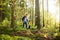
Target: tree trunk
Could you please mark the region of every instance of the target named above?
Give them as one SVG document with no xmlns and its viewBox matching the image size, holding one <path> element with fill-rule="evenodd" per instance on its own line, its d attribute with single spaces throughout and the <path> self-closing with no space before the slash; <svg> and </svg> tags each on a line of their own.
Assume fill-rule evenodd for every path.
<svg viewBox="0 0 60 40">
<path fill-rule="evenodd" d="M 45 26 L 44 21 L 44 0 L 42 0 L 42 5 L 43 17 L 43 28 Z"/>
<path fill-rule="evenodd" d="M 39 0 L 35 0 L 35 24 L 37 27 L 37 29 L 40 29 L 40 11 L 39 8 L 40 10 L 39 5 Z"/>
<path fill-rule="evenodd" d="M 60 0 L 59 1 L 59 33 L 60 31 Z"/>
<path fill-rule="evenodd" d="M 2 22 L 2 11 L 0 9 L 0 22 Z"/>
<path fill-rule="evenodd" d="M 3 15 L 4 9 L 4 7 L 3 2 L 5 1 L 1 0 L 0 5 L 0 22 L 2 22 L 4 18 L 3 17 L 4 13 Z"/>
<path fill-rule="evenodd" d="M 11 12 L 11 27 L 13 28 L 15 24 L 15 20 L 14 13 L 14 7 L 12 7 L 11 10 L 12 14 Z"/>
<path fill-rule="evenodd" d="M 16 19 L 15 16 L 15 1 L 10 1 L 12 2 L 11 7 L 11 26 L 13 29 L 16 25 L 15 20 Z"/>
</svg>

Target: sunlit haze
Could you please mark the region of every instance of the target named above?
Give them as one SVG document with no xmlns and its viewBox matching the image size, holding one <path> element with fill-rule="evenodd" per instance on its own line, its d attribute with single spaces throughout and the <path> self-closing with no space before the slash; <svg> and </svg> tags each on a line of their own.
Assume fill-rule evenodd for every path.
<svg viewBox="0 0 60 40">
<path fill-rule="evenodd" d="M 59 6 L 57 6 L 57 2 L 56 4 L 57 0 L 48 0 L 48 10 L 51 14 L 52 16 L 50 17 L 56 18 L 56 21 L 59 22 Z M 44 10 L 47 10 L 47 0 L 44 0 Z M 32 3 L 27 1 L 27 3 L 28 7 L 34 6 L 32 4 Z M 42 0 L 38 0 L 40 1 L 39 4 L 43 4 L 42 3 Z M 40 5 L 40 7 L 43 7 L 41 5 Z M 43 8 L 41 8 L 39 8 L 41 9 Z"/>
<path fill-rule="evenodd" d="M 48 10 L 51 14 L 53 18 L 56 18 L 56 21 L 59 22 L 59 8 L 56 4 L 57 0 L 48 0 Z M 47 10 L 47 0 L 44 0 L 44 10 Z M 41 0 L 41 1 L 42 1 L 43 0 Z"/>
</svg>

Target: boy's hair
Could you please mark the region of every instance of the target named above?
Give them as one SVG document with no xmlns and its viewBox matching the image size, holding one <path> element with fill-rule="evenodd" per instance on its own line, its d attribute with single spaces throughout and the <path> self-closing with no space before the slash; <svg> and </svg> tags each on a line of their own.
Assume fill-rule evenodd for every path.
<svg viewBox="0 0 60 40">
<path fill-rule="evenodd" d="M 25 15 L 27 16 L 29 14 L 26 13 Z"/>
</svg>

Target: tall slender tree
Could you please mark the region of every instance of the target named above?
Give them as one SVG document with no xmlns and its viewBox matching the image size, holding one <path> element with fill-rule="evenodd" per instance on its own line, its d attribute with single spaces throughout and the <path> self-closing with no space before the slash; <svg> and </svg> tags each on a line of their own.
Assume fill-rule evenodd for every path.
<svg viewBox="0 0 60 40">
<path fill-rule="evenodd" d="M 2 22 L 2 10 L 0 8 L 0 22 Z"/>
<path fill-rule="evenodd" d="M 49 16 L 48 12 L 49 14 L 49 4 L 48 6 L 49 2 L 48 0 L 47 1 L 47 19 Z M 47 21 L 47 25 L 45 26 L 48 26 L 48 18 Z M 50 20 L 50 27 L 51 25 L 51 18 Z"/>
<path fill-rule="evenodd" d="M 59 33 L 60 31 L 60 0 L 57 0 L 57 4 L 59 7 Z"/>
<path fill-rule="evenodd" d="M 5 18 L 7 15 L 4 14 L 7 14 L 8 10 L 7 9 L 7 5 L 6 7 L 8 0 L 0 0 L 0 22 L 2 22 Z"/>
<path fill-rule="evenodd" d="M 60 31 L 60 10 L 59 12 L 59 33 Z M 59 11 L 60 9 L 60 0 L 58 0 L 59 2 Z"/>
<path fill-rule="evenodd" d="M 42 0 L 42 5 L 43 17 L 43 28 L 45 26 L 44 21 L 44 0 Z"/>
<path fill-rule="evenodd" d="M 15 23 L 15 18 L 16 20 L 15 15 L 15 4 L 16 0 L 12 0 L 10 1 L 11 9 L 11 27 L 14 28 L 16 24 Z"/>
<path fill-rule="evenodd" d="M 36 24 L 38 31 L 40 28 L 40 12 L 39 8 L 40 10 L 39 5 L 39 0 L 35 0 L 35 17 L 36 15 L 35 20 L 35 26 Z"/>
<path fill-rule="evenodd" d="M 59 12 L 59 33 L 60 31 L 60 0 L 57 0 L 57 4 L 59 7 L 58 6 L 59 10 L 58 9 Z"/>
<path fill-rule="evenodd" d="M 0 22 L 2 22 L 2 5 L 3 7 L 2 2 L 4 1 L 1 0 L 0 3 Z"/>
</svg>

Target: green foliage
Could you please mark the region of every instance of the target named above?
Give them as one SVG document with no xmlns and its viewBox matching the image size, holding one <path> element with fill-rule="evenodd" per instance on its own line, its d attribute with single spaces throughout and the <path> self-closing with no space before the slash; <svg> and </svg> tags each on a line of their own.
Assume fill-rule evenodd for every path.
<svg viewBox="0 0 60 40">
<path fill-rule="evenodd" d="M 40 30 L 45 37 L 53 38 L 56 37 L 58 32 L 60 32 L 57 30 L 59 29 L 54 26 L 50 26 L 46 27 L 41 28 L 41 30 Z"/>
<path fill-rule="evenodd" d="M 10 23 L 6 17 L 4 21 L 3 19 L 2 25 L 5 26 L 9 26 L 10 24 Z"/>
<path fill-rule="evenodd" d="M 0 35 L 0 40 L 31 40 L 31 38 L 19 36 L 12 36 L 1 34 Z"/>
<path fill-rule="evenodd" d="M 0 0 L 1 1 L 0 4 L 0 8 L 1 14 L 0 15 L 2 16 L 2 20 L 6 19 L 5 18 L 6 16 L 9 20 L 10 17 L 9 12 L 11 12 L 7 9 L 9 9 L 8 6 L 7 8 L 8 0 Z"/>
</svg>

